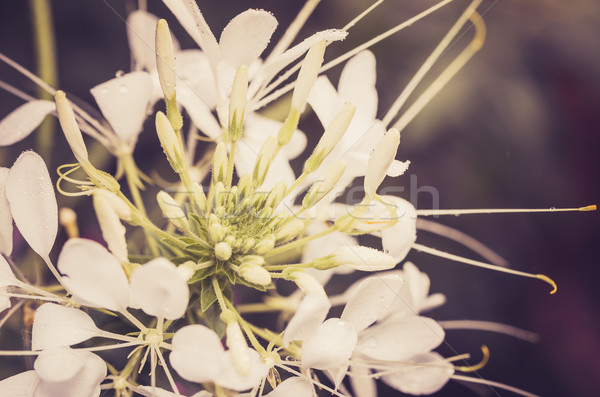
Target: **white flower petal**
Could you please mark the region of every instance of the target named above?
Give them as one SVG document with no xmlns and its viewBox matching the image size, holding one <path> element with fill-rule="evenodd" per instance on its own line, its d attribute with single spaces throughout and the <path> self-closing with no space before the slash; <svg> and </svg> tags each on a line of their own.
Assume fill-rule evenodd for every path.
<svg viewBox="0 0 600 397">
<path fill-rule="evenodd" d="M 176 393 L 157 387 L 153 388 L 150 386 L 140 385 L 132 389 L 132 391 L 146 397 L 181 397 L 181 394 L 174 394 Z M 212 394 L 206 391 L 202 391 L 195 394 L 191 397 L 212 397 Z"/>
<path fill-rule="evenodd" d="M 129 300 L 129 282 L 118 260 L 101 245 L 91 240 L 75 238 L 66 242 L 58 258 L 58 269 L 64 276 L 61 281 L 73 295 L 76 301 L 82 304 L 104 308 L 120 312 L 126 308 Z"/>
<path fill-rule="evenodd" d="M 103 115 L 108 121 L 116 133 L 122 141 L 132 144 L 136 141 L 138 134 L 141 132 L 143 123 L 145 121 L 152 94 L 153 85 L 149 74 L 145 72 L 133 72 L 110 80 L 94 87 L 90 91 L 97 103 Z"/>
<path fill-rule="evenodd" d="M 361 271 L 376 271 L 387 270 L 395 267 L 397 262 L 392 256 L 388 255 L 381 251 L 369 247 L 361 246 L 345 246 L 337 249 L 333 252 L 334 259 L 340 266 L 345 265 Z"/>
<path fill-rule="evenodd" d="M 403 260 L 411 249 L 412 245 L 416 240 L 416 225 L 417 215 L 416 210 L 410 202 L 395 196 L 381 196 L 382 200 L 393 205 L 396 210 L 397 221 L 391 228 L 386 228 L 381 231 L 383 248 L 398 262 Z"/>
<path fill-rule="evenodd" d="M 28 136 L 41 124 L 45 117 L 56 109 L 54 102 L 46 100 L 33 100 L 20 106 L 0 121 L 0 146 L 8 146 L 20 141 Z"/>
<path fill-rule="evenodd" d="M 330 124 L 335 114 L 339 109 L 342 103 L 334 86 L 326 76 L 319 76 L 316 81 L 308 97 L 307 101 L 310 105 L 319 119 L 322 125 L 325 127 Z"/>
<path fill-rule="evenodd" d="M 38 377 L 34 370 L 30 370 L 18 374 L 0 381 L 0 395 L 10 397 L 31 397 L 35 389 L 38 379 Z"/>
<path fill-rule="evenodd" d="M 209 107 L 203 99 L 194 91 L 188 87 L 184 86 L 177 89 L 177 99 L 180 105 L 184 107 L 194 125 L 205 135 L 211 138 L 215 139 L 220 137 L 222 130 L 218 122 L 212 113 Z"/>
<path fill-rule="evenodd" d="M 378 360 L 395 361 L 401 361 L 418 354 L 428 352 L 438 346 L 443 341 L 445 333 L 439 324 L 435 321 L 427 317 L 411 316 L 400 319 L 391 321 L 387 321 L 369 328 L 361 333 L 359 341 L 356 348 L 357 352 Z"/>
<path fill-rule="evenodd" d="M 209 59 L 206 54 L 199 50 L 195 49 L 179 51 L 176 55 L 175 65 L 177 73 L 177 84 L 178 90 L 177 95 L 179 100 L 179 89 L 185 88 L 190 90 L 210 108 L 214 108 L 217 104 L 218 98 L 217 92 Z"/>
<path fill-rule="evenodd" d="M 348 301 L 340 318 L 353 324 L 357 332 L 359 332 L 365 329 L 383 316 L 394 301 L 405 284 L 401 277 L 397 275 L 391 275 L 385 276 L 377 275 L 365 279 L 361 282 L 356 292 Z"/>
<path fill-rule="evenodd" d="M 205 20 L 195 0 L 163 0 L 163 2 L 177 18 L 180 23 L 187 32 L 209 57 L 214 60 L 215 64 L 217 61 L 219 51 L 217 42 L 213 34 Z"/>
<path fill-rule="evenodd" d="M 35 397 L 53 397 L 57 396 L 64 397 L 98 397 L 101 391 L 100 384 L 107 374 L 107 367 L 105 362 L 98 356 L 88 351 L 70 350 L 69 354 L 58 354 L 53 357 L 45 357 L 40 364 L 40 356 L 33 365 L 39 375 L 41 367 L 47 380 L 41 378 L 35 392 Z M 64 378 L 67 371 L 74 368 L 73 362 L 82 362 L 83 364 L 73 376 L 63 382 L 56 381 L 55 379 Z"/>
<path fill-rule="evenodd" d="M 135 10 L 128 15 L 127 22 L 127 35 L 133 63 L 133 69 L 137 71 L 142 70 L 150 71 L 156 68 L 155 41 L 156 28 L 159 18 L 152 14 L 142 10 Z M 177 40 L 173 37 L 173 46 L 175 51 L 178 51 L 179 47 Z"/>
<path fill-rule="evenodd" d="M 44 381 L 53 382 L 64 382 L 74 377 L 85 365 L 90 353 L 83 351 L 79 351 L 68 348 L 56 348 L 42 351 L 34 363 L 34 368 L 39 377 Z"/>
<path fill-rule="evenodd" d="M 404 393 L 415 395 L 427 395 L 432 394 L 440 390 L 448 381 L 454 373 L 453 365 L 442 358 L 438 353 L 427 353 L 414 356 L 407 360 L 407 365 L 399 367 L 398 371 L 388 375 L 383 376 L 382 380 L 390 386 Z M 413 366 L 409 365 L 412 363 L 416 364 Z"/>
<path fill-rule="evenodd" d="M 255 387 L 259 385 L 263 379 L 267 376 L 268 368 L 255 350 L 248 348 L 248 355 L 250 362 L 250 372 L 246 375 L 241 375 L 236 369 L 234 365 L 235 359 L 234 352 L 230 350 L 226 352 L 226 357 L 228 361 L 225 365 L 222 372 L 216 377 L 215 382 L 217 384 L 228 389 L 239 391 L 247 390 Z"/>
<path fill-rule="evenodd" d="M 312 397 L 314 393 L 314 389 L 311 382 L 305 378 L 297 377 L 290 377 L 278 385 L 272 392 L 268 393 L 265 397 Z"/>
<path fill-rule="evenodd" d="M 378 98 L 375 86 L 376 74 L 375 56 L 369 51 L 363 51 L 350 59 L 346 64 L 340 76 L 338 87 L 339 99 L 344 102 L 352 102 L 356 107 L 356 112 L 349 129 L 355 129 L 362 135 L 369 127 L 372 122 L 376 119 Z"/>
<path fill-rule="evenodd" d="M 367 194 L 374 194 L 382 182 L 386 175 L 388 169 L 392 163 L 396 154 L 400 140 L 400 135 L 397 129 L 390 129 L 377 144 L 372 152 L 371 152 L 365 176 L 364 185 Z"/>
<path fill-rule="evenodd" d="M 12 253 L 13 241 L 13 221 L 9 203 L 6 194 L 5 186 L 10 169 L 4 167 L 0 167 L 0 253 L 8 256 Z"/>
<path fill-rule="evenodd" d="M 296 312 L 287 326 L 283 336 L 283 342 L 284 346 L 288 346 L 291 341 L 298 340 L 303 340 L 312 334 L 325 319 L 331 306 L 327 297 L 322 294 L 307 294 L 302 300 Z"/>
<path fill-rule="evenodd" d="M 26 151 L 20 155 L 10 170 L 6 183 L 6 196 L 10 205 L 12 215 L 16 225 L 24 238 L 35 252 L 43 258 L 47 258 L 54 243 L 58 227 L 58 209 L 53 187 L 49 174 L 43 159 L 33 151 Z"/>
<path fill-rule="evenodd" d="M 164 258 L 157 258 L 135 269 L 132 274 L 130 281 L 131 293 L 135 302 L 138 302 L 144 312 L 150 315 L 167 319 L 172 320 L 179 318 L 184 314 L 188 304 L 189 296 L 189 288 L 186 281 L 182 278 L 175 265 Z"/>
<path fill-rule="evenodd" d="M 315 332 L 303 341 L 302 350 L 302 366 L 305 368 L 326 369 L 336 369 L 340 367 L 347 366 L 358 339 L 358 335 L 352 324 L 338 318 L 331 318 L 322 323 Z"/>
<path fill-rule="evenodd" d="M 410 161 L 400 162 L 402 161 L 397 160 L 393 160 L 386 172 L 388 176 L 393 177 L 397 177 L 403 175 L 407 170 L 410 164 Z"/>
<path fill-rule="evenodd" d="M 351 366 L 350 381 L 355 397 L 377 397 L 377 388 L 375 380 L 371 375 L 370 371 L 367 366 L 357 365 L 355 366 Z"/>
<path fill-rule="evenodd" d="M 270 41 L 271 37 L 277 26 L 277 21 L 271 13 L 263 10 L 258 10 L 250 9 L 241 13 L 231 20 L 227 26 L 223 30 L 219 40 L 219 44 L 222 56 L 227 61 L 236 69 L 242 65 L 249 65 L 260 56 Z"/>
<path fill-rule="evenodd" d="M 180 376 L 189 381 L 200 383 L 214 381 L 221 372 L 226 362 L 225 353 L 220 340 L 214 331 L 202 325 L 189 325 L 177 331 L 174 336 L 172 342 L 173 348 L 170 355 L 170 363 Z"/>
<path fill-rule="evenodd" d="M 1 254 L 0 257 L 0 288 L 18 285 L 19 283 L 10 266 Z"/>
<path fill-rule="evenodd" d="M 36 310 L 32 330 L 32 350 L 42 350 L 57 347 L 71 346 L 97 336 L 101 336 L 102 332 L 97 328 L 92 319 L 88 314 L 81 310 L 52 303 L 45 303 Z"/>
</svg>

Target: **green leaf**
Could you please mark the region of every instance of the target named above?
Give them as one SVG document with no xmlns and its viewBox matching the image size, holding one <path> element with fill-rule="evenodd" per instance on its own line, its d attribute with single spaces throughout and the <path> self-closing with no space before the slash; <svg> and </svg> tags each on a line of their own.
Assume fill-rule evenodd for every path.
<svg viewBox="0 0 600 397">
<path fill-rule="evenodd" d="M 215 270 L 214 266 L 211 267 L 199 270 L 188 280 L 188 284 L 193 284 L 205 279 L 206 278 L 214 274 Z"/>
<path fill-rule="evenodd" d="M 202 289 L 200 298 L 201 302 L 201 308 L 202 312 L 206 312 L 217 300 L 217 296 L 215 291 L 212 285 L 211 279 L 204 278 L 201 282 Z"/>
</svg>

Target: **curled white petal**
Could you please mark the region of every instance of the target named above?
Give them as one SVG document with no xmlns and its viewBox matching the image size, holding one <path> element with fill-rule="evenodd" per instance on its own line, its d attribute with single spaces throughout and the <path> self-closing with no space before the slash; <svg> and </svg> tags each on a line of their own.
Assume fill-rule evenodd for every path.
<svg viewBox="0 0 600 397">
<path fill-rule="evenodd" d="M 177 270 L 176 266 L 164 258 L 157 258 L 135 269 L 132 274 L 130 281 L 131 293 L 133 301 L 138 302 L 142 310 L 149 315 L 160 317 L 171 320 L 177 319 L 183 316 L 187 308 L 189 297 L 189 288 L 185 280 Z"/>
<path fill-rule="evenodd" d="M 290 321 L 284 333 L 283 338 L 284 347 L 292 341 L 297 340 L 303 340 L 314 332 L 325 319 L 331 306 L 326 296 L 320 293 L 318 294 L 307 294 L 302 300 L 295 314 Z"/>
<path fill-rule="evenodd" d="M 221 372 L 226 364 L 227 360 L 225 353 L 220 340 L 214 331 L 202 325 L 189 325 L 177 331 L 174 336 L 172 342 L 173 348 L 170 355 L 170 363 L 180 376 L 189 381 L 200 383 L 214 381 Z"/>
<path fill-rule="evenodd" d="M 107 374 L 107 367 L 105 362 L 98 356 L 87 351 L 64 348 L 62 349 L 54 349 L 42 352 L 33 365 L 39 378 L 34 396 L 89 397 L 98 397 L 101 391 L 100 384 Z"/>
<path fill-rule="evenodd" d="M 357 352 L 374 359 L 389 361 L 402 361 L 415 355 L 428 352 L 440 345 L 443 340 L 445 335 L 444 331 L 438 323 L 430 318 L 417 316 L 411 316 L 400 319 L 391 321 L 385 321 L 369 328 L 362 332 L 356 348 Z"/>
<path fill-rule="evenodd" d="M 391 275 L 385 276 L 377 275 L 364 279 L 359 285 L 357 290 L 347 303 L 340 318 L 353 324 L 357 332 L 364 330 L 370 325 L 381 318 L 387 311 L 398 296 L 400 291 L 405 285 L 404 281 L 397 275 Z"/>
<path fill-rule="evenodd" d="M 445 385 L 454 373 L 454 368 L 451 363 L 445 360 L 439 354 L 431 352 L 414 356 L 407 360 L 404 365 L 398 367 L 398 370 L 386 375 L 381 379 L 390 386 L 404 393 L 415 395 L 427 395 L 435 393 Z"/>
<path fill-rule="evenodd" d="M 298 397 L 312 397 L 314 393 L 314 389 L 311 382 L 305 378 L 297 377 L 290 377 L 284 381 L 279 384 L 272 392 L 264 396 L 267 397 L 287 397 L 291 396 Z"/>
<path fill-rule="evenodd" d="M 98 307 L 102 307 L 110 310 L 121 311 L 125 309 L 129 301 L 129 283 L 119 261 L 101 245 L 91 240 L 77 238 L 68 240 L 65 244 L 58 258 L 58 270 L 65 275 L 61 281 L 72 293 L 74 297 L 79 303 Z"/>
<path fill-rule="evenodd" d="M 303 342 L 302 349 L 302 364 L 304 368 L 327 369 L 337 369 L 342 367 L 346 367 L 358 340 L 358 335 L 352 324 L 338 318 L 331 318 L 322 323 L 313 334 Z"/>
<path fill-rule="evenodd" d="M 215 383 L 223 387 L 237 391 L 247 390 L 255 387 L 259 385 L 263 379 L 267 376 L 268 368 L 262 360 L 257 352 L 251 348 L 247 348 L 247 354 L 249 358 L 250 368 L 249 372 L 245 375 L 242 375 L 234 366 L 235 361 L 234 352 L 230 350 L 226 352 L 226 356 L 227 362 L 219 376 L 215 379 Z"/>
<path fill-rule="evenodd" d="M 392 163 L 396 154 L 398 146 L 400 142 L 400 133 L 395 129 L 390 129 L 376 146 L 370 156 L 365 177 L 364 186 L 367 194 L 374 194 L 385 177 L 388 169 Z"/>
</svg>

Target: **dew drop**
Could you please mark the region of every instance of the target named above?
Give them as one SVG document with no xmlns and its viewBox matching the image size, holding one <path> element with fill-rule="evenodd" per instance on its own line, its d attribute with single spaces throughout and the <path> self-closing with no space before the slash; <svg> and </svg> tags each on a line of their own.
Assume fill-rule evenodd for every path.
<svg viewBox="0 0 600 397">
<path fill-rule="evenodd" d="M 124 76 L 125 74 L 126 73 L 122 70 L 118 70 L 115 75 L 118 78 L 120 78 Z"/>
<path fill-rule="evenodd" d="M 550 207 L 550 210 L 556 210 L 556 207 Z"/>
<path fill-rule="evenodd" d="M 118 88 L 119 93 L 123 94 L 127 94 L 129 93 L 129 89 L 125 86 L 123 85 Z"/>
<path fill-rule="evenodd" d="M 103 95 L 107 95 L 108 93 L 108 89 L 104 88 L 100 90 L 100 94 Z"/>
</svg>

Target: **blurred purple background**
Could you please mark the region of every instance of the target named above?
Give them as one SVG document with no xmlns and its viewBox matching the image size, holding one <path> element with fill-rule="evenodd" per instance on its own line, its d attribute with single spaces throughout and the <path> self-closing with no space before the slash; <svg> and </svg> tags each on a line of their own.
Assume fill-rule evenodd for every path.
<svg viewBox="0 0 600 397">
<path fill-rule="evenodd" d="M 439 191 L 441 208 L 523 208 L 574 207 L 596 203 L 600 195 L 600 106 L 600 53 L 597 41 L 600 31 L 600 3 L 587 0 L 531 0 L 527 2 L 508 0 L 497 2 L 485 1 L 481 9 L 489 31 L 486 46 L 403 133 L 398 159 L 412 161 L 408 174 L 418 177 L 418 186 L 433 186 Z M 448 304 L 431 315 L 437 319 L 471 319 L 497 321 L 533 331 L 541 335 L 541 343 L 533 345 L 505 336 L 473 331 L 449 331 L 444 354 L 471 352 L 476 363 L 481 343 L 491 348 L 491 360 L 479 375 L 546 396 L 600 396 L 600 318 L 600 290 L 597 286 L 600 226 L 597 213 L 473 215 L 439 219 L 481 240 L 509 260 L 515 269 L 550 275 L 558 284 L 558 294 L 550 296 L 545 283 L 474 268 L 413 252 L 407 257 L 431 275 L 433 291 L 447 294 Z M 130 69 L 124 20 L 126 8 L 121 0 L 62 0 L 54 2 L 61 88 L 92 104 L 89 88 L 114 76 L 116 71 Z M 458 0 L 452 5 L 372 48 L 378 59 L 379 110 L 383 114 L 467 2 Z M 35 67 L 27 1 L 3 2 L 0 15 L 0 51 L 31 70 Z M 327 59 L 401 22 L 435 2 L 388 0 L 354 29 L 346 41 L 326 54 Z M 250 6 L 272 11 L 281 22 L 275 40 L 302 5 L 300 1 L 198 1 L 216 36 L 230 19 Z M 324 28 L 341 27 L 370 4 L 360 0 L 323 0 L 300 37 Z M 195 47 L 160 1 L 149 0 L 149 10 L 168 20 L 185 49 Z M 420 243 L 475 258 L 474 254 L 444 239 L 421 232 Z M 471 390 L 453 381 L 438 394 L 442 396 L 495 395 L 484 386 Z M 33 139 L 11 148 L 0 148 L 0 166 L 10 166 L 21 150 L 33 146 Z M 33 93 L 31 83 L 1 64 L 0 79 Z M 20 101 L 0 91 L 0 117 L 9 113 Z M 444 65 L 469 42 L 472 33 L 468 31 L 440 62 Z M 408 185 L 409 175 L 386 180 L 387 184 Z M 418 200 L 418 208 L 429 208 L 432 200 L 424 193 Z M 143 143 L 135 154 L 143 157 L 145 150 L 161 153 Z M 318 127 L 306 133 L 314 139 L 322 131 Z M 382 395 L 398 395 L 393 390 L 382 388 Z M 330 73 L 336 81 L 340 67 Z M 502 396 L 511 394 L 497 389 Z"/>
</svg>

